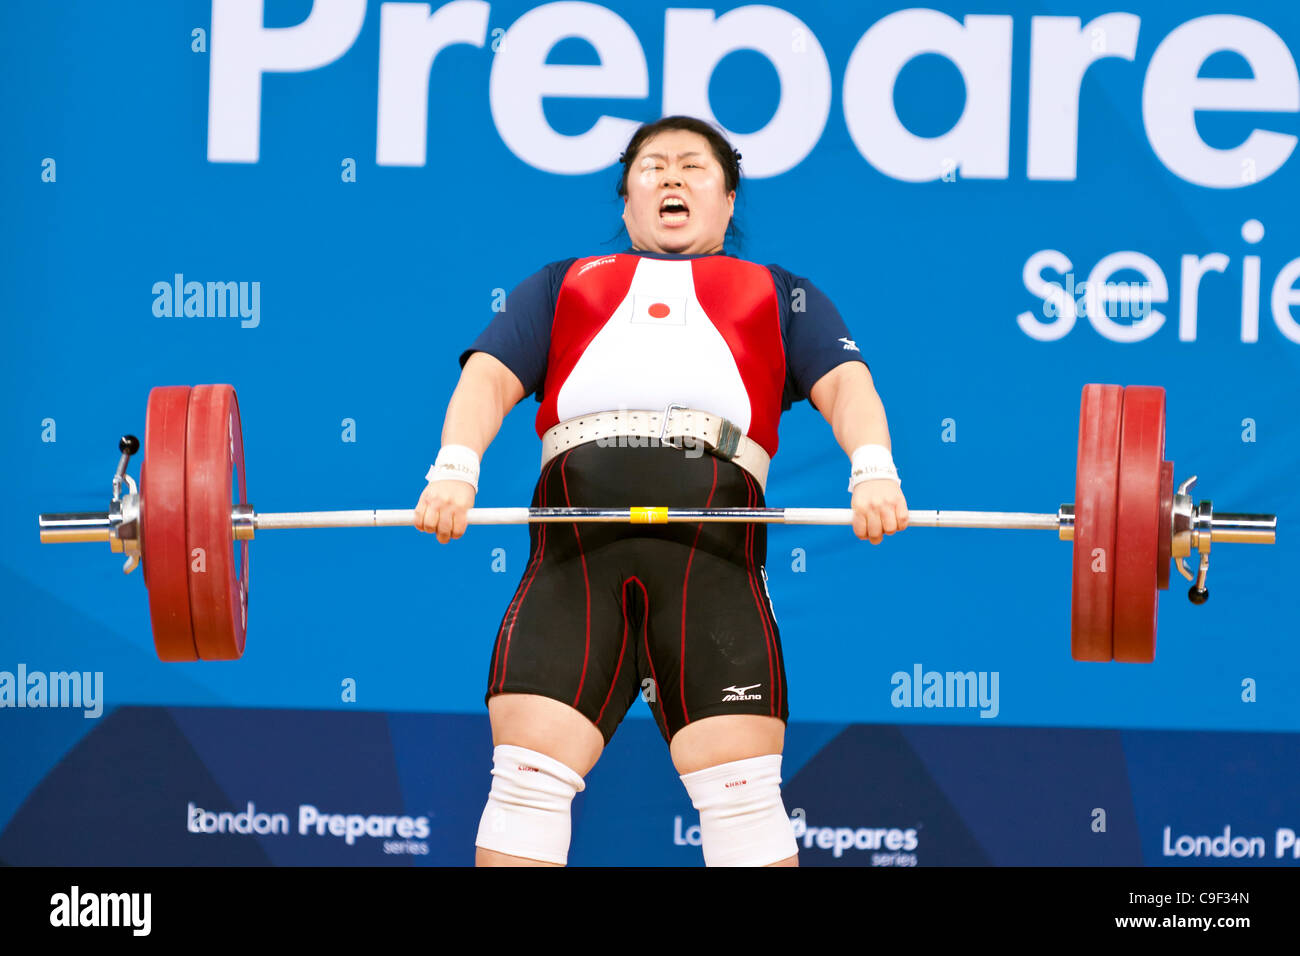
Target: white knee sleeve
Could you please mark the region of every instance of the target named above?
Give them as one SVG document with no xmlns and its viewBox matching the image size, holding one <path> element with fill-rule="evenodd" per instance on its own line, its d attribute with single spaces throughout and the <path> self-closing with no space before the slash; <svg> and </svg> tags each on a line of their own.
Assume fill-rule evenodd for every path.
<svg viewBox="0 0 1300 956">
<path fill-rule="evenodd" d="M 493 781 L 476 840 L 476 846 L 510 855 L 559 864 L 566 864 L 571 835 L 570 807 L 574 795 L 585 788 L 583 778 L 573 769 L 542 753 L 511 745 L 499 745 L 494 748 Z"/>
<path fill-rule="evenodd" d="M 683 775 L 682 780 L 700 817 L 702 848 L 706 866 L 764 866 L 796 855 L 797 847 L 792 822 L 786 814 L 780 792 L 781 754 L 770 754 L 726 763 Z"/>
</svg>

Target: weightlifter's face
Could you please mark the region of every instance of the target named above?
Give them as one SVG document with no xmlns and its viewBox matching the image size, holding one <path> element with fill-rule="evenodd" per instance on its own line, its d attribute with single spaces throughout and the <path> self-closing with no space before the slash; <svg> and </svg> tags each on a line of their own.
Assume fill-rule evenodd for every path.
<svg viewBox="0 0 1300 956">
<path fill-rule="evenodd" d="M 634 248 L 647 251 L 686 254 L 721 252 L 727 228 L 734 210 L 735 191 L 726 192 L 724 172 L 704 136 L 688 130 L 665 130 L 643 143 L 629 168 L 623 218 Z M 665 201 L 670 195 L 679 198 L 686 208 L 669 206 Z"/>
</svg>

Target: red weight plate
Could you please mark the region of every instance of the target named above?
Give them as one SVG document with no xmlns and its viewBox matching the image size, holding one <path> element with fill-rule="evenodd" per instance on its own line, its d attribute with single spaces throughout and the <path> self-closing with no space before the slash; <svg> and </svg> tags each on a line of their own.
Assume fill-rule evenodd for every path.
<svg viewBox="0 0 1300 956">
<path fill-rule="evenodd" d="M 1165 389 L 1148 386 L 1130 386 L 1125 389 L 1122 418 L 1115 556 L 1114 615 L 1114 660 L 1128 662 L 1153 662 L 1155 653 L 1161 486 L 1165 433 Z"/>
<path fill-rule="evenodd" d="M 1171 531 L 1173 491 L 1173 463 L 1165 460 L 1161 465 L 1160 490 L 1158 542 L 1157 587 L 1161 590 L 1168 590 L 1171 569 Z"/>
<path fill-rule="evenodd" d="M 190 399 L 186 475 L 187 545 L 194 558 L 190 565 L 189 584 L 195 644 L 202 660 L 231 660 L 241 658 L 245 646 L 249 568 L 247 541 L 233 541 L 231 518 L 232 505 L 246 500 L 241 422 L 234 388 L 228 385 L 196 385 Z"/>
<path fill-rule="evenodd" d="M 1072 605 L 1072 656 L 1075 660 L 1108 661 L 1112 659 L 1113 577 L 1121 413 L 1125 393 L 1120 386 L 1089 384 L 1084 386 L 1081 400 L 1074 514 Z"/>
<path fill-rule="evenodd" d="M 154 387 L 148 397 L 142 465 L 141 463 L 140 518 L 141 557 L 145 582 L 149 593 L 150 613 L 156 653 L 162 661 L 193 661 L 199 659 L 192 632 L 187 571 L 185 473 L 188 405 L 191 391 L 188 386 Z"/>
</svg>

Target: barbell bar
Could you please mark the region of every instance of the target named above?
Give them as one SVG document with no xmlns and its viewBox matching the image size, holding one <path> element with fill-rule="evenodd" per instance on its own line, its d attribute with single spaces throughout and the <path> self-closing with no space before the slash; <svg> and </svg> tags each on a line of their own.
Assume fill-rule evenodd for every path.
<svg viewBox="0 0 1300 956">
<path fill-rule="evenodd" d="M 686 509 L 659 507 L 602 508 L 590 507 L 482 507 L 467 509 L 467 525 L 499 525 L 588 522 L 654 524 L 678 522 L 766 523 L 771 524 L 852 525 L 852 508 L 720 508 Z M 414 525 L 414 509 L 370 509 L 257 513 L 248 505 L 231 507 L 231 540 L 253 540 L 257 531 L 315 529 L 405 527 Z M 908 510 L 908 527 L 1057 531 L 1061 541 L 1073 541 L 1074 515 L 1073 504 L 1066 503 L 1053 513 L 934 510 Z M 1188 526 L 1189 551 L 1196 548 L 1199 534 L 1222 543 L 1275 544 L 1277 518 L 1272 515 L 1219 512 L 1195 528 Z M 41 543 L 111 543 L 115 533 L 111 514 L 102 513 L 54 513 L 38 515 Z"/>
<path fill-rule="evenodd" d="M 127 554 L 125 573 L 144 561 L 156 647 L 162 660 L 234 659 L 243 655 L 247 626 L 248 544 L 260 530 L 414 526 L 415 510 L 391 509 L 259 513 L 246 501 L 241 423 L 234 389 L 228 385 L 154 388 L 149 396 L 140 491 L 127 472 L 129 460 L 141 447 L 134 435 L 121 438 L 109 512 L 40 514 L 38 521 L 41 543 L 108 542 L 112 551 Z M 1146 386 L 1086 385 L 1081 402 L 1076 500 L 1048 513 L 909 509 L 908 527 L 1056 531 L 1060 539 L 1075 543 L 1071 654 L 1078 660 L 1153 661 L 1157 591 L 1167 588 L 1170 560 L 1191 583 L 1188 598 L 1198 605 L 1208 598 L 1206 581 L 1211 543 L 1273 544 L 1276 540 L 1276 515 L 1214 512 L 1211 501 L 1194 504 L 1188 493 L 1197 476 L 1186 479 L 1173 491 L 1173 463 L 1164 461 L 1164 389 Z M 852 525 L 852 508 L 685 508 L 630 506 L 469 508 L 467 525 L 598 522 L 644 524 L 716 522 L 827 525 Z M 1182 564 L 1194 549 L 1200 554 L 1196 574 Z M 190 566 L 198 548 L 204 554 L 202 569 Z"/>
</svg>

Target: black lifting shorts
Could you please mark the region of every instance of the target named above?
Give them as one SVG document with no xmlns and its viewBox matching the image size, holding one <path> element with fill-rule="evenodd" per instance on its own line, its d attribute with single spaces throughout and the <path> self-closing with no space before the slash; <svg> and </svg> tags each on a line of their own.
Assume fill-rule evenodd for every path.
<svg viewBox="0 0 1300 956">
<path fill-rule="evenodd" d="M 780 637 L 767 590 L 765 523 L 645 523 L 529 523 L 531 558 L 501 622 L 492 657 L 486 699 L 504 692 L 547 696 L 576 708 L 599 728 L 607 744 L 638 694 L 648 702 L 666 741 L 690 721 L 721 714 L 751 714 L 789 718 Z M 649 439 L 622 439 L 603 447 L 593 440 L 558 453 L 542 468 L 531 506 L 630 507 L 767 507 L 757 480 L 739 466 L 704 451 L 702 444 L 680 449 Z"/>
</svg>

